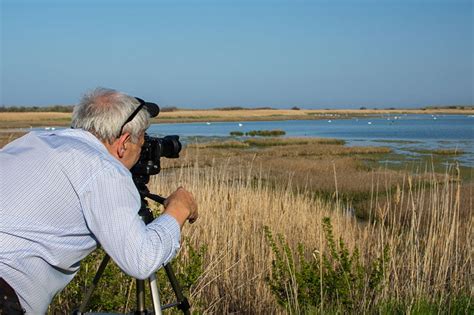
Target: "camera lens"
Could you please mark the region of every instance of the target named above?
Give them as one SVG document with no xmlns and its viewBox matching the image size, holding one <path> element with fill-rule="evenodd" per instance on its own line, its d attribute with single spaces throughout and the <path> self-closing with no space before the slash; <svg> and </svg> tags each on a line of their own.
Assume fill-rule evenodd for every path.
<svg viewBox="0 0 474 315">
<path fill-rule="evenodd" d="M 169 158 L 177 158 L 179 157 L 179 153 L 181 150 L 182 146 L 179 140 L 179 136 L 175 135 L 170 135 L 160 139 L 161 141 L 161 156 L 163 156 Z"/>
</svg>

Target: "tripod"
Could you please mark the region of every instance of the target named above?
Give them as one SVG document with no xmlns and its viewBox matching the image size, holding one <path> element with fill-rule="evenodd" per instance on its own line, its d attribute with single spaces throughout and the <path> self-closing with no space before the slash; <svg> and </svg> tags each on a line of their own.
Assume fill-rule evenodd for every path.
<svg viewBox="0 0 474 315">
<path fill-rule="evenodd" d="M 176 302 L 161 306 L 157 283 L 156 274 L 154 273 L 150 276 L 149 281 L 154 311 L 153 313 L 147 310 L 145 303 L 145 281 L 136 279 L 136 297 L 137 301 L 135 315 L 157 314 L 161 315 L 163 310 L 174 307 L 176 307 L 186 315 L 190 314 L 190 305 L 186 297 L 183 295 L 182 290 L 170 264 L 167 264 L 163 266 L 176 298 Z M 158 195 L 151 194 L 145 184 L 149 181 L 142 181 L 134 179 L 136 185 L 141 197 L 141 207 L 139 213 L 138 213 L 146 224 L 150 223 L 154 219 L 153 215 L 148 206 L 148 203 L 145 198 L 151 199 L 163 205 L 165 198 Z M 110 260 L 110 256 L 106 254 L 101 263 L 91 284 L 86 293 L 85 297 L 78 310 L 77 310 L 72 314 L 76 315 L 88 314 L 84 312 L 91 297 L 107 265 Z"/>
</svg>

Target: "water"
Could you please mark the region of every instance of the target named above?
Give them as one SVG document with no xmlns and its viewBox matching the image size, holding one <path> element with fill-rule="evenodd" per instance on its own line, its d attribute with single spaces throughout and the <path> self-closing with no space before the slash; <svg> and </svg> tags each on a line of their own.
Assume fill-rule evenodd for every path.
<svg viewBox="0 0 474 315">
<path fill-rule="evenodd" d="M 474 167 L 474 115 L 409 115 L 386 116 L 343 119 L 330 118 L 319 120 L 258 121 L 227 122 L 163 124 L 154 124 L 148 129 L 149 134 L 160 136 L 178 134 L 185 143 L 197 139 L 203 140 L 228 138 L 231 131 L 238 131 L 247 132 L 253 130 L 265 130 L 280 129 L 286 132 L 285 137 L 305 137 L 334 138 L 346 140 L 349 146 L 383 146 L 392 148 L 395 152 L 415 157 L 420 154 L 413 150 L 455 149 L 465 152 L 460 156 L 455 157 L 462 165 Z"/>
</svg>

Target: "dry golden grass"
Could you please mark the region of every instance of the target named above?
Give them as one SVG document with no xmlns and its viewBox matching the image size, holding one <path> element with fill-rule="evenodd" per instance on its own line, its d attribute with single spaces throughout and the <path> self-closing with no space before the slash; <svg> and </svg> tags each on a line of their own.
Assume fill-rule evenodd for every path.
<svg viewBox="0 0 474 315">
<path fill-rule="evenodd" d="M 251 139 L 239 145 L 233 141 L 229 143 L 225 142 L 215 143 L 193 144 L 189 145 L 182 154 L 184 159 L 164 161 L 165 165 L 170 164 L 176 167 L 186 162 L 188 156 L 200 156 L 202 166 L 210 166 L 217 162 L 238 165 L 238 160 L 252 161 L 255 166 L 264 170 L 266 175 L 261 179 L 273 185 L 291 180 L 300 187 L 306 187 L 313 191 L 321 192 L 325 194 L 334 192 L 334 167 L 340 177 L 339 189 L 344 193 L 365 192 L 370 192 L 373 177 L 382 174 L 387 178 L 391 178 L 392 185 L 404 177 L 397 172 L 386 170 L 369 171 L 363 160 L 377 155 L 389 153 L 390 149 L 383 147 L 345 147 L 342 142 L 332 139 L 302 138 L 285 138 L 283 139 Z"/>
<path fill-rule="evenodd" d="M 71 119 L 71 113 L 49 112 L 0 112 L 0 122 L 23 121 L 31 121 L 33 122 L 38 121 L 42 121 L 54 119 Z"/>
<path fill-rule="evenodd" d="M 377 221 L 359 222 L 352 216 L 347 215 L 344 204 L 312 197 L 312 192 L 303 188 L 296 193 L 289 174 L 287 182 L 271 187 L 265 183 L 266 171 L 251 162 L 243 161 L 236 170 L 234 161 L 203 168 L 198 157 L 194 156 L 188 165 L 195 163 L 192 167 L 169 170 L 153 178 L 150 186 L 152 191 L 167 195 L 179 184 L 194 192 L 200 207 L 200 218 L 197 223 L 184 229 L 184 237 L 189 239 L 194 246 L 206 244 L 205 271 L 191 291 L 191 302 L 201 301 L 203 306 L 197 311 L 214 314 L 235 313 L 269 314 L 285 312 L 277 304 L 264 280 L 270 273 L 273 254 L 264 237 L 263 226 L 269 226 L 274 233 L 282 233 L 292 247 L 301 242 L 308 248 L 324 254 L 327 250 L 321 227 L 322 217 L 331 217 L 336 238 L 342 237 L 350 249 L 359 248 L 363 262 L 368 264 L 389 245 L 391 259 L 384 280 L 384 289 L 374 298 L 378 302 L 390 300 L 405 303 L 410 310 L 410 304 L 423 299 L 433 303 L 446 303 L 451 297 L 461 293 L 473 296 L 470 280 L 473 273 L 472 250 L 472 236 L 473 218 L 471 213 L 460 215 L 460 182 L 452 184 L 448 175 L 441 184 L 434 176 L 427 185 L 415 185 L 415 180 L 409 176 L 404 177 L 400 185 L 400 189 L 393 192 L 394 203 L 380 202 L 378 195 L 387 189 L 384 177 L 374 179 L 370 209 Z M 343 181 L 343 176 L 336 165 L 336 176 L 331 176 L 335 183 Z M 316 173 L 311 176 L 321 176 Z"/>
<path fill-rule="evenodd" d="M 0 129 L 5 129 L 26 128 L 37 127 L 60 126 L 69 126 L 71 119 L 71 113 L 49 112 L 0 112 Z"/>
</svg>

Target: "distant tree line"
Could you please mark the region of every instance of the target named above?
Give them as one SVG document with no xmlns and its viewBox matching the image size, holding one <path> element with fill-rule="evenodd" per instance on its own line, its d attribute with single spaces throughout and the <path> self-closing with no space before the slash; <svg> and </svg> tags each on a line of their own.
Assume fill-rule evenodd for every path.
<svg viewBox="0 0 474 315">
<path fill-rule="evenodd" d="M 270 107 L 261 107 L 249 108 L 237 106 L 231 106 L 229 107 L 217 107 L 212 109 L 217 110 L 225 111 L 242 110 L 271 110 L 275 108 Z"/>
<path fill-rule="evenodd" d="M 0 112 L 55 112 L 72 113 L 74 106 L 72 105 L 56 105 L 52 106 L 44 106 L 46 107 L 40 106 L 0 106 Z M 177 107 L 161 107 L 160 110 L 162 112 L 171 112 L 179 110 Z"/>
<path fill-rule="evenodd" d="M 74 106 L 70 105 L 55 105 L 53 106 L 45 106 L 47 107 L 39 106 L 14 106 L 8 107 L 4 106 L 0 106 L 0 112 L 65 112 L 67 113 L 72 112 Z"/>
<path fill-rule="evenodd" d="M 474 105 L 447 105 L 443 106 L 428 106 L 423 108 L 423 110 L 436 109 L 462 109 L 460 110 L 469 109 L 474 109 Z"/>
</svg>

